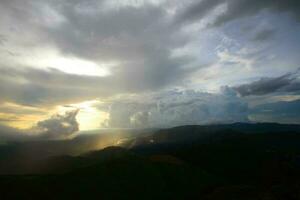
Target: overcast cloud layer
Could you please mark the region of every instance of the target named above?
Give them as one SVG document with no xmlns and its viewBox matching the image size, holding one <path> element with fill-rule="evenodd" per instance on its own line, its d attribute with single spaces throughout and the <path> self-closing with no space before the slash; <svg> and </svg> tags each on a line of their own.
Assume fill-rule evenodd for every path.
<svg viewBox="0 0 300 200">
<path fill-rule="evenodd" d="M 0 119 L 4 132 L 19 132 L 13 128 L 40 128 L 48 131 L 47 135 L 59 134 L 63 137 L 68 137 L 93 118 L 93 124 L 89 129 L 105 127 L 113 128 L 120 127 L 165 127 L 190 124 L 226 123 L 240 121 L 272 121 L 288 123 L 300 123 L 300 110 L 288 117 L 280 116 L 275 108 L 280 105 L 300 99 L 299 58 L 300 45 L 299 41 L 300 25 L 300 3 L 296 0 L 192 0 L 185 1 L 173 0 L 100 0 L 43 0 L 39 1 L 27 0 L 0 0 Z M 275 109 L 269 117 L 257 109 L 264 109 L 266 104 L 269 110 Z M 61 115 L 51 116 L 63 110 L 68 110 L 70 117 L 65 118 Z"/>
</svg>

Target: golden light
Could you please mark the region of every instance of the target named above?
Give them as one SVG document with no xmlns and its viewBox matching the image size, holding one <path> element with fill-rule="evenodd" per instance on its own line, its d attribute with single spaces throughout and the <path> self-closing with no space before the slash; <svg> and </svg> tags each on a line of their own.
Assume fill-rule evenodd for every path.
<svg viewBox="0 0 300 200">
<path fill-rule="evenodd" d="M 20 129 L 27 129 L 33 127 L 36 122 L 47 118 L 47 111 L 43 109 L 28 106 L 20 105 L 8 102 L 3 102 L 0 106 L 3 112 L 0 112 L 0 118 L 1 124 L 12 127 Z"/>
<path fill-rule="evenodd" d="M 20 129 L 29 129 L 35 126 L 37 122 L 47 119 L 56 114 L 63 114 L 68 111 L 76 109 L 79 109 L 79 112 L 76 118 L 80 126 L 80 131 L 92 130 L 101 128 L 101 124 L 109 118 L 109 114 L 105 112 L 101 111 L 96 108 L 95 104 L 99 103 L 99 101 L 96 100 L 92 101 L 87 101 L 75 104 L 71 104 L 67 106 L 58 106 L 55 108 L 50 110 L 39 108 L 41 109 L 25 106 L 19 105 L 11 103 L 5 103 L 0 107 L 4 109 L 4 108 L 8 111 L 13 110 L 17 110 L 20 112 L 16 113 L 0 112 L 0 123 L 8 126 Z"/>
<path fill-rule="evenodd" d="M 50 48 L 36 49 L 31 53 L 35 56 L 33 57 L 22 57 L 21 62 L 26 65 L 44 69 L 47 68 L 51 68 L 59 70 L 66 73 L 79 75 L 96 76 L 105 76 L 110 75 L 109 68 L 114 66 L 119 63 L 113 62 L 96 62 L 89 60 L 84 59 L 71 56 L 67 56 L 62 54 L 57 50 L 49 47 Z"/>
<path fill-rule="evenodd" d="M 45 59 L 45 65 L 55 68 L 67 73 L 82 75 L 95 76 L 104 76 L 109 75 L 109 73 L 107 69 L 105 69 L 105 65 L 100 66 L 94 62 L 76 58 L 72 58 L 56 57 L 56 58 Z"/>
<path fill-rule="evenodd" d="M 100 102 L 96 100 L 91 100 L 93 101 L 87 101 L 76 104 L 70 104 L 68 107 L 60 106 L 59 105 L 58 112 L 66 112 L 67 110 L 74 109 L 80 109 L 80 110 L 77 116 L 77 120 L 80 125 L 80 129 L 81 131 L 98 129 L 101 128 L 101 123 L 108 119 L 109 115 L 108 113 L 101 111 L 98 110 L 94 105 Z"/>
</svg>

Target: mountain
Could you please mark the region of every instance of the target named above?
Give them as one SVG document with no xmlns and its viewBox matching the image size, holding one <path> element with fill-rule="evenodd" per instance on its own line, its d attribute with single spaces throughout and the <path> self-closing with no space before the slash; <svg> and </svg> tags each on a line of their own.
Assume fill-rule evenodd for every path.
<svg viewBox="0 0 300 200">
<path fill-rule="evenodd" d="M 4 170 L 0 178 L 0 185 L 1 199 L 138 199 L 202 199 L 206 200 L 225 199 L 269 199 L 273 200 L 300 199 L 300 129 L 298 125 L 263 124 L 253 124 L 235 123 L 237 124 L 201 126 L 185 126 L 155 131 L 145 134 L 136 134 L 132 137 L 126 139 L 127 144 L 123 143 L 123 147 L 112 146 L 78 155 L 53 155 L 46 157 L 24 161 L 22 157 L 14 157 L 14 163 L 2 161 L 0 170 Z M 15 152 L 15 147 L 6 148 L 2 147 L 0 155 L 7 158 Z M 5 170 L 15 167 L 18 163 L 22 163 L 22 167 L 17 170 L 18 174 L 4 174 Z M 15 192 L 10 192 L 13 187 Z"/>
<path fill-rule="evenodd" d="M 233 123 L 235 124 L 215 125 L 208 125 L 204 126 L 196 125 L 183 126 L 160 130 L 148 136 L 144 137 L 136 137 L 134 141 L 131 141 L 130 147 L 143 146 L 148 145 L 153 146 L 156 144 L 170 144 L 197 143 L 201 142 L 206 143 L 212 140 L 218 140 L 223 138 L 227 138 L 244 134 L 269 134 L 300 133 L 300 125 L 286 125 L 274 123 L 255 123 L 251 124 L 247 123 Z"/>
</svg>

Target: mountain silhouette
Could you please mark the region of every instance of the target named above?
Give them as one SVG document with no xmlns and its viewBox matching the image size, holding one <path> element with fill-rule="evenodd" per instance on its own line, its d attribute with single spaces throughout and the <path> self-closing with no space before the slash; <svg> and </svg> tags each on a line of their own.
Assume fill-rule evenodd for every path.
<svg viewBox="0 0 300 200">
<path fill-rule="evenodd" d="M 0 155 L 4 158 L 12 156 L 14 162 L 1 163 L 0 171 L 4 175 L 0 176 L 1 199 L 136 199 L 232 199 L 299 199 L 300 177 L 300 128 L 296 125 L 264 124 L 249 124 L 237 123 L 228 125 L 192 126 L 184 126 L 154 131 L 150 134 L 138 134 L 134 137 L 126 138 L 128 143 L 123 146 L 111 146 L 100 150 L 92 151 L 78 155 L 57 155 L 24 161 L 22 156 L 18 157 L 14 146 L 1 147 Z M 18 169 L 7 170 L 20 164 Z M 13 193 L 10 188 L 14 188 Z"/>
</svg>

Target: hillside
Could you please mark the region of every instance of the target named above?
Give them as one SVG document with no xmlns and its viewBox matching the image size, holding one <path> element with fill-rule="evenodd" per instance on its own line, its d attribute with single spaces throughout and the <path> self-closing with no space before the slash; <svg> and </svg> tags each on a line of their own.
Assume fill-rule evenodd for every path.
<svg viewBox="0 0 300 200">
<path fill-rule="evenodd" d="M 97 151 L 93 151 L 76 156 L 68 156 L 62 155 L 52 156 L 29 163 L 30 173 L 19 175 L 8 174 L 0 176 L 1 199 L 64 199 L 68 198 L 85 199 L 205 199 L 228 199 L 232 200 L 241 199 L 283 199 L 300 199 L 300 147 L 299 143 L 300 137 L 299 126 L 272 124 L 233 124 L 231 125 L 196 126 L 186 126 L 156 131 L 150 135 L 141 135 L 133 139 L 128 147 L 109 147 Z M 15 192 L 10 192 L 10 188 L 15 188 Z M 6 167 L 13 166 L 10 162 Z M 6 169 L 2 164 L 1 169 Z"/>
</svg>

